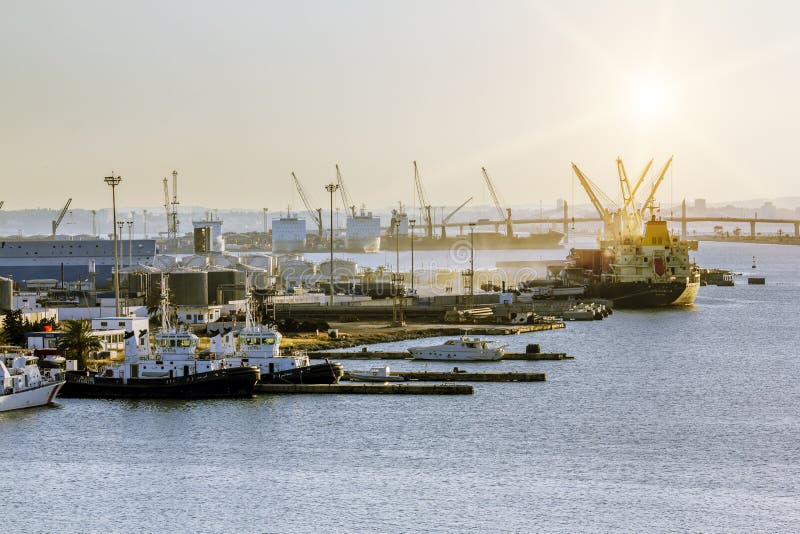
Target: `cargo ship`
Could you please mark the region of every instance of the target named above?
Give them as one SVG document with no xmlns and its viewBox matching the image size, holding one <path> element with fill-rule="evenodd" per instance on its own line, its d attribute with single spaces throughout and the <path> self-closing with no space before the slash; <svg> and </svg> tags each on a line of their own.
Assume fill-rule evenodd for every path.
<svg viewBox="0 0 800 534">
<path fill-rule="evenodd" d="M 345 244 L 345 250 L 351 252 L 362 252 L 371 253 L 380 251 L 381 232 L 380 225 L 380 218 L 373 216 L 372 212 L 365 212 L 362 210 L 360 214 L 353 213 L 352 215 L 347 217 L 346 225 Z"/>
<path fill-rule="evenodd" d="M 567 286 L 586 286 L 586 296 L 612 300 L 615 308 L 644 308 L 689 305 L 693 304 L 700 285 L 700 270 L 690 259 L 689 250 L 697 250 L 697 242 L 681 240 L 678 236 L 670 234 L 666 222 L 651 216 L 641 236 L 629 236 L 616 241 L 602 243 L 600 249 L 571 249 L 561 277 Z"/>
<path fill-rule="evenodd" d="M 79 281 L 88 279 L 93 274 L 96 278 L 95 282 L 98 287 L 110 286 L 114 261 L 114 241 L 106 239 L 45 239 L 41 240 L 0 240 L 0 272 L 5 276 L 13 278 L 15 282 L 24 284 L 28 280 L 53 279 L 67 281 Z M 152 239 L 118 240 L 118 254 L 121 267 L 138 264 L 151 265 L 157 253 L 156 241 Z"/>
</svg>

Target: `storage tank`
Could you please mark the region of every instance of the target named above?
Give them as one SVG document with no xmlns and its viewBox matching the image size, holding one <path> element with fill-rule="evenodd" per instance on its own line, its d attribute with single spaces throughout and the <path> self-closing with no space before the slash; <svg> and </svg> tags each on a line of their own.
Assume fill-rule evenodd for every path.
<svg viewBox="0 0 800 534">
<path fill-rule="evenodd" d="M 153 266 L 162 270 L 168 270 L 174 268 L 178 262 L 177 257 L 168 255 L 159 255 L 155 257 L 153 262 Z"/>
<path fill-rule="evenodd" d="M 240 262 L 246 265 L 260 270 L 270 275 L 275 273 L 277 262 L 275 257 L 267 255 L 248 255 L 240 259 Z"/>
<path fill-rule="evenodd" d="M 357 263 L 351 260 L 334 258 L 333 263 L 333 274 L 336 279 L 349 278 L 353 278 L 357 276 L 358 271 L 358 267 Z M 331 270 L 330 267 L 330 260 L 321 263 L 319 267 L 320 274 L 326 277 L 330 277 Z"/>
<path fill-rule="evenodd" d="M 13 282 L 10 278 L 0 277 L 0 311 L 7 311 L 13 309 Z"/>
<path fill-rule="evenodd" d="M 208 278 L 208 302 L 217 304 L 218 305 L 227 304 L 232 300 L 242 300 L 245 296 L 244 286 L 245 282 L 245 273 L 230 269 L 216 269 L 207 272 Z"/>
<path fill-rule="evenodd" d="M 304 260 L 293 260 L 295 259 L 282 262 L 279 267 L 279 276 L 283 286 L 290 285 L 297 285 L 305 278 L 312 276 L 316 271 L 316 267 L 314 263 Z"/>
<path fill-rule="evenodd" d="M 209 263 L 208 257 L 204 255 L 194 255 L 186 257 L 181 260 L 181 265 L 184 267 L 199 269 L 205 268 Z"/>
<path fill-rule="evenodd" d="M 196 305 L 203 306 L 208 305 L 208 273 L 199 271 L 180 270 L 169 273 L 168 284 L 171 304 L 178 305 Z"/>
</svg>

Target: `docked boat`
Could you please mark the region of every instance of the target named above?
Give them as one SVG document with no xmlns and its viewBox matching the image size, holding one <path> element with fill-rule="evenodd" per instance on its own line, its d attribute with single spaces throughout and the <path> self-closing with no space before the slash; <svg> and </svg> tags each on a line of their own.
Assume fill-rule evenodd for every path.
<svg viewBox="0 0 800 534">
<path fill-rule="evenodd" d="M 0 412 L 47 405 L 52 403 L 64 384 L 64 379 L 59 370 L 49 370 L 43 374 L 38 365 L 38 358 L 32 355 L 20 354 L 14 354 L 0 360 L 0 383 L 3 387 L 0 391 Z"/>
<path fill-rule="evenodd" d="M 423 347 L 415 347 L 408 349 L 414 359 L 419 360 L 464 361 L 495 361 L 503 359 L 505 345 L 496 345 L 496 342 L 462 336 L 458 339 L 449 340 L 439 345 Z"/>
<path fill-rule="evenodd" d="M 260 384 L 336 384 L 344 374 L 343 366 L 339 363 L 327 360 L 313 365 L 305 352 L 297 352 L 287 355 L 281 353 L 281 344 L 282 336 L 279 331 L 266 325 L 261 325 L 253 320 L 252 303 L 249 294 L 245 325 L 238 334 L 238 340 L 234 341 L 233 332 L 217 333 L 211 338 L 211 350 L 223 355 L 231 366 L 256 366 L 260 371 Z"/>
<path fill-rule="evenodd" d="M 571 249 L 564 272 L 565 283 L 572 285 L 586 285 L 587 297 L 609 299 L 615 308 L 641 308 L 689 305 L 693 304 L 700 285 L 700 271 L 690 259 L 688 251 L 697 249 L 697 242 L 683 240 L 669 233 L 666 222 L 652 217 L 646 222 L 643 235 L 625 236 L 620 241 L 606 243 L 599 249 Z"/>
<path fill-rule="evenodd" d="M 184 398 L 243 397 L 252 395 L 260 374 L 257 367 L 246 365 L 231 365 L 224 359 L 216 359 L 213 354 L 197 355 L 196 350 L 199 339 L 194 333 L 169 325 L 166 293 L 166 285 L 162 280 L 162 328 L 154 337 L 155 347 L 151 348 L 148 330 L 141 330 L 137 336 L 134 332 L 125 332 L 125 360 L 121 365 L 111 366 L 97 374 L 86 371 L 68 371 L 66 383 L 62 391 L 63 397 L 118 398 Z"/>
<path fill-rule="evenodd" d="M 384 383 L 387 382 L 401 382 L 407 380 L 401 375 L 392 374 L 389 366 L 384 366 L 371 368 L 368 373 L 357 373 L 349 372 L 348 375 L 351 381 L 372 382 Z"/>
</svg>

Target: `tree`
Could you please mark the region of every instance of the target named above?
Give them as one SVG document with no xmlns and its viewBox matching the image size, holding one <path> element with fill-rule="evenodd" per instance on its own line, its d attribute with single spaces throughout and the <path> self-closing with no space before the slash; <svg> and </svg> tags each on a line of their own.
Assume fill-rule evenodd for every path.
<svg viewBox="0 0 800 534">
<path fill-rule="evenodd" d="M 22 312 L 19 310 L 8 311 L 3 320 L 3 329 L 1 337 L 4 344 L 21 346 L 24 342 L 26 329 L 25 321 Z"/>
<path fill-rule="evenodd" d="M 68 320 L 64 322 L 65 328 L 64 334 L 59 339 L 57 345 L 58 349 L 64 351 L 68 359 L 74 359 L 78 360 L 78 365 L 80 369 L 86 368 L 87 357 L 90 352 L 99 350 L 103 347 L 99 338 L 91 334 L 91 323 L 87 320 Z"/>
</svg>

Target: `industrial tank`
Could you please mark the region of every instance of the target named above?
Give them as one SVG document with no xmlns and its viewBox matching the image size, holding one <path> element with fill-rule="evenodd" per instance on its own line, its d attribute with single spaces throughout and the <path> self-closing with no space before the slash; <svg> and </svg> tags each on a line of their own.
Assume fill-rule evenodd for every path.
<svg viewBox="0 0 800 534">
<path fill-rule="evenodd" d="M 353 278 L 357 276 L 358 271 L 358 267 L 357 263 L 351 260 L 337 258 L 333 260 L 333 271 L 334 277 L 338 279 L 345 278 Z M 329 278 L 331 271 L 330 264 L 330 260 L 320 263 L 319 270 L 320 274 Z"/>
<path fill-rule="evenodd" d="M 178 305 L 184 305 L 205 306 L 209 304 L 208 276 L 207 272 L 184 270 L 174 271 L 169 274 L 168 283 L 171 304 Z"/>
<path fill-rule="evenodd" d="M 0 277 L 0 311 L 13 310 L 13 282 L 10 278 Z"/>
<path fill-rule="evenodd" d="M 227 304 L 232 300 L 240 300 L 245 297 L 244 293 L 245 273 L 230 269 L 215 269 L 208 272 L 208 302 L 217 304 L 218 305 Z"/>
<path fill-rule="evenodd" d="M 241 258 L 241 263 L 260 270 L 270 275 L 274 274 L 275 270 L 276 260 L 273 256 L 265 255 L 249 255 Z"/>
<path fill-rule="evenodd" d="M 316 272 L 316 265 L 309 261 L 293 259 L 280 262 L 279 271 L 279 277 L 285 286 L 288 281 L 291 285 L 295 285 Z"/>
</svg>

